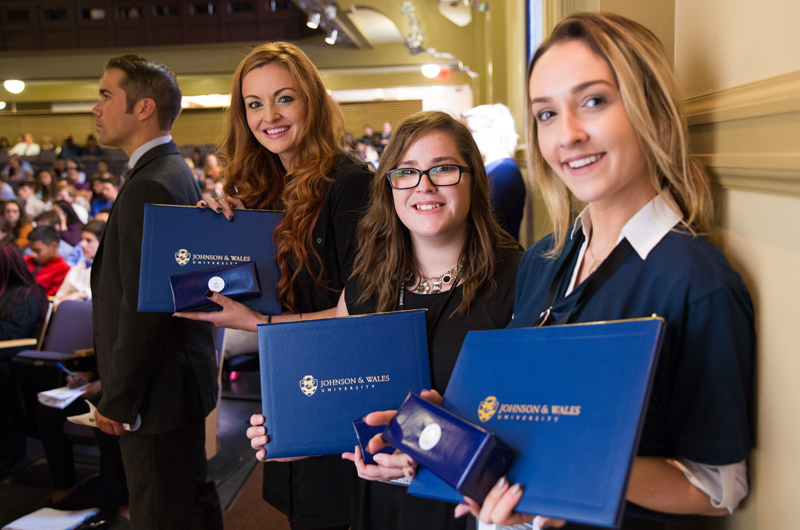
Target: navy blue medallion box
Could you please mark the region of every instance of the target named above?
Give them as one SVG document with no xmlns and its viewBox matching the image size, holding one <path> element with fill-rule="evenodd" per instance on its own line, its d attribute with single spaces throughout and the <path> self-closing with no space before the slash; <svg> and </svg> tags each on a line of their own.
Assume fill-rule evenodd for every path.
<svg viewBox="0 0 800 530">
<path fill-rule="evenodd" d="M 663 319 L 655 317 L 635 320 L 547 327 L 468 332 L 444 397 L 443 408 L 494 433 L 515 450 L 516 458 L 507 475 L 510 483 L 522 483 L 525 491 L 516 511 L 562 519 L 583 524 L 618 528 L 622 521 L 630 469 L 636 455 L 662 339 Z M 421 468 L 409 488 L 411 494 L 452 502 L 460 502 L 462 495 L 427 469 Z"/>
<path fill-rule="evenodd" d="M 261 295 L 261 291 L 257 268 L 253 262 L 239 264 L 209 269 L 170 276 L 170 287 L 175 312 L 198 310 L 217 306 L 206 297 L 206 291 L 217 292 L 227 297 L 241 302 L 247 299 Z"/>
<path fill-rule="evenodd" d="M 356 433 L 357 441 L 361 451 L 364 463 L 368 464 L 374 462 L 374 454 L 367 451 L 367 446 L 369 442 L 375 435 L 382 434 L 385 429 L 385 425 L 372 426 L 368 425 L 362 420 L 357 420 L 352 423 Z M 392 447 L 386 447 L 378 451 L 378 453 L 393 454 L 396 450 Z"/>
<path fill-rule="evenodd" d="M 145 208 L 139 288 L 138 312 L 175 312 L 170 277 L 178 275 L 243 264 L 254 264 L 261 292 L 241 301 L 248 307 L 263 314 L 280 314 L 281 308 L 277 294 L 280 271 L 274 257 L 273 233 L 282 216 L 282 212 L 258 210 L 236 210 L 234 223 L 229 221 L 224 215 L 196 207 L 146 204 Z M 206 281 L 206 289 L 194 293 L 203 297 L 208 286 Z M 210 309 L 217 310 L 215 305 Z"/>
<path fill-rule="evenodd" d="M 418 310 L 284 323 L 258 325 L 258 331 L 263 415 L 269 441 L 266 445 L 267 458 L 319 455 L 352 452 L 358 442 L 353 427 L 353 418 L 362 418 L 370 412 L 397 409 L 410 391 L 418 392 L 431 386 L 424 310 Z"/>
<path fill-rule="evenodd" d="M 381 436 L 386 442 L 406 453 L 461 493 L 482 503 L 488 493 L 501 476 L 507 471 L 514 458 L 513 450 L 492 433 L 468 422 L 442 408 L 411 392 Z"/>
</svg>

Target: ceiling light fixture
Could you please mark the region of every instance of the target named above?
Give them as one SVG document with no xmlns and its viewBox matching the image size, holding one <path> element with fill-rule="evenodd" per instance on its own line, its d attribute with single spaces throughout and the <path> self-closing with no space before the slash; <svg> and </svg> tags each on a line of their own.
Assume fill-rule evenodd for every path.
<svg viewBox="0 0 800 530">
<path fill-rule="evenodd" d="M 329 4 L 324 7 L 326 16 L 329 20 L 332 20 L 336 18 L 337 14 L 337 6 L 332 4 Z"/>
<path fill-rule="evenodd" d="M 6 90 L 12 93 L 17 94 L 23 91 L 25 87 L 25 82 L 18 80 L 7 80 L 3 83 Z"/>
<path fill-rule="evenodd" d="M 321 14 L 318 12 L 313 12 L 309 14 L 307 26 L 312 29 L 316 29 L 319 27 L 321 19 Z"/>
<path fill-rule="evenodd" d="M 6 108 L 6 102 L 4 101 L 0 101 L 0 110 L 2 110 Z"/>
<path fill-rule="evenodd" d="M 338 30 L 333 28 L 325 39 L 325 42 L 331 45 L 335 44 L 337 40 L 338 34 Z"/>
<path fill-rule="evenodd" d="M 434 64 L 426 64 L 421 67 L 422 74 L 431 79 L 436 77 L 440 73 L 441 69 L 440 65 Z"/>
</svg>

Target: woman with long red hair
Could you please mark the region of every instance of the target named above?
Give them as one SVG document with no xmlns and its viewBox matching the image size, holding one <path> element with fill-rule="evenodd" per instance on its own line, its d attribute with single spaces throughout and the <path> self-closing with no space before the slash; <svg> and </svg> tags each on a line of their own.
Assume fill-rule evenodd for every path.
<svg viewBox="0 0 800 530">
<path fill-rule="evenodd" d="M 361 214 L 368 202 L 371 174 L 365 166 L 341 150 L 344 120 L 340 109 L 327 92 L 316 67 L 300 49 L 292 44 L 279 42 L 264 44 L 254 49 L 239 65 L 233 79 L 226 132 L 220 155 L 226 162 L 222 174 L 225 181 L 222 198 L 201 202 L 200 207 L 210 207 L 234 222 L 236 208 L 285 209 L 284 217 L 274 233 L 281 278 L 278 286 L 279 298 L 287 312 L 300 313 L 334 310 L 341 292 L 352 271 L 356 250 L 356 228 Z M 290 462 L 266 462 L 264 473 L 263 498 L 287 515 L 293 530 L 309 528 L 348 528 L 353 471 L 337 454 Z M 221 326 L 231 314 L 225 308 L 220 312 L 199 314 Z"/>
</svg>

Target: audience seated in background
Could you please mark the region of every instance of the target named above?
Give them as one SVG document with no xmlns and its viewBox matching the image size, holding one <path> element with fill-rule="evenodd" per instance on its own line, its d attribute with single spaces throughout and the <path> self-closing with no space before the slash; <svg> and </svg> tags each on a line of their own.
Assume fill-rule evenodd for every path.
<svg viewBox="0 0 800 530">
<path fill-rule="evenodd" d="M 33 228 L 29 217 L 25 211 L 22 202 L 16 198 L 5 202 L 3 206 L 3 215 L 10 225 L 15 239 L 16 244 L 19 249 L 24 250 L 28 245 L 28 237 Z"/>
<path fill-rule="evenodd" d="M 74 267 L 79 264 L 85 261 L 84 253 L 79 245 L 71 245 L 64 240 L 64 221 L 65 217 L 62 212 L 58 212 L 54 210 L 50 210 L 42 213 L 34 219 L 37 226 L 51 226 L 59 233 L 60 239 L 58 245 L 58 252 L 64 259 L 70 267 Z"/>
<path fill-rule="evenodd" d="M 38 156 L 41 151 L 40 146 L 34 142 L 32 134 L 26 133 L 24 137 L 18 136 L 18 143 L 9 150 L 9 155 L 30 156 Z"/>
<path fill-rule="evenodd" d="M 88 209 L 90 207 L 86 199 L 78 195 L 77 190 L 68 181 L 59 181 L 56 186 L 56 191 L 55 200 L 70 203 L 74 212 L 77 216 L 81 224 L 85 224 L 89 219 Z M 76 243 L 80 240 L 78 236 Z"/>
<path fill-rule="evenodd" d="M 113 177 L 101 180 L 101 197 L 92 202 L 92 206 L 90 214 L 93 217 L 97 215 L 100 211 L 111 207 L 116 199 L 119 191 L 118 179 Z"/>
<path fill-rule="evenodd" d="M 19 184 L 17 192 L 18 196 L 24 203 L 24 209 L 30 218 L 34 218 L 48 209 L 48 206 L 41 200 L 36 197 L 35 194 L 37 186 L 36 181 L 32 179 L 26 179 Z"/>
<path fill-rule="evenodd" d="M 63 226 L 62 234 L 65 241 L 74 246 L 79 244 L 81 240 L 81 232 L 84 224 L 78 215 L 74 203 L 69 203 L 65 201 L 57 201 L 53 203 L 52 210 L 59 214 Z"/>
<path fill-rule="evenodd" d="M 61 179 L 66 178 L 66 159 L 59 155 L 54 161 L 51 173 L 55 180 L 57 181 Z"/>
<path fill-rule="evenodd" d="M 29 235 L 29 245 L 33 253 L 25 258 L 28 268 L 33 274 L 37 282 L 45 291 L 48 296 L 54 296 L 57 292 L 69 271 L 70 267 L 58 253 L 58 244 L 60 237 L 55 228 L 48 226 L 40 226 L 33 229 Z"/>
<path fill-rule="evenodd" d="M 83 156 L 103 156 L 104 150 L 100 146 L 97 141 L 97 140 L 93 134 L 89 134 L 87 137 L 87 142 L 86 146 L 83 151 Z"/>
<path fill-rule="evenodd" d="M 52 141 L 52 137 L 48 135 L 44 135 L 42 139 L 41 150 L 42 151 L 51 151 L 55 150 L 56 146 L 54 145 Z"/>
<path fill-rule="evenodd" d="M 196 181 L 202 186 L 202 171 L 200 168 L 196 167 L 191 157 L 185 157 L 184 160 L 187 164 L 187 165 L 192 171 Z"/>
<path fill-rule="evenodd" d="M 48 303 L 43 289 L 38 285 L 28 269 L 15 245 L 0 243 L 0 340 L 7 340 L 37 337 L 44 321 Z M 11 385 L 9 379 L 9 361 L 20 349 L 9 348 L 0 353 L 0 442 L 0 470 L 6 469 L 6 465 L 13 461 L 13 448 L 15 441 L 13 436 L 9 435 L 9 427 L 11 423 Z"/>
<path fill-rule="evenodd" d="M 214 190 L 216 183 L 220 181 L 220 168 L 217 157 L 213 154 L 208 154 L 205 159 L 202 169 L 202 185 L 203 189 Z"/>
<path fill-rule="evenodd" d="M 75 144 L 74 140 L 71 134 L 64 134 L 64 139 L 61 147 L 58 153 L 62 158 L 66 159 L 70 159 L 74 157 L 79 157 L 83 155 L 83 151 L 81 147 Z"/>
<path fill-rule="evenodd" d="M 4 179 L 11 182 L 18 181 L 33 177 L 34 173 L 32 166 L 26 161 L 21 161 L 20 155 L 14 154 L 9 158 L 8 163 L 4 169 L 2 174 Z"/>
<path fill-rule="evenodd" d="M 0 244 L 8 244 L 12 245 L 16 247 L 16 239 L 13 234 L 10 223 L 8 221 L 5 217 L 0 216 Z"/>
<path fill-rule="evenodd" d="M 105 223 L 102 221 L 92 220 L 83 227 L 80 247 L 85 258 L 83 262 L 72 267 L 55 295 L 54 306 L 54 312 L 63 300 L 73 300 L 86 301 L 92 298 L 90 281 L 91 271 L 91 265 L 99 246 L 99 241 L 105 228 Z"/>
<path fill-rule="evenodd" d="M 111 212 L 111 208 L 107 208 L 100 211 L 98 213 L 95 217 L 95 220 L 106 222 L 107 222 Z"/>
<path fill-rule="evenodd" d="M 202 171 L 204 158 L 200 149 L 196 147 L 192 150 L 191 158 L 195 168 Z"/>
<path fill-rule="evenodd" d="M 67 167 L 66 178 L 78 191 L 89 191 L 89 185 L 86 181 L 85 173 L 81 170 L 78 164 L 74 160 L 70 159 L 66 162 Z"/>
<path fill-rule="evenodd" d="M 48 304 L 45 293 L 30 272 L 17 248 L 3 243 L 0 247 L 0 340 L 6 340 L 36 337 L 43 323 Z"/>
<path fill-rule="evenodd" d="M 12 200 L 16 198 L 16 194 L 15 194 L 13 189 L 8 183 L 4 181 L 0 181 L 0 197 L 3 201 Z"/>
<path fill-rule="evenodd" d="M 113 174 L 109 172 L 109 169 L 107 161 L 103 159 L 98 160 L 96 165 L 97 171 L 92 177 L 92 179 L 112 178 Z"/>
<path fill-rule="evenodd" d="M 385 147 L 388 144 L 391 137 L 392 130 L 392 126 L 389 121 L 384 122 L 381 134 L 381 142 L 380 140 L 381 145 Z"/>
<path fill-rule="evenodd" d="M 37 190 L 35 194 L 36 197 L 46 203 L 51 203 L 55 198 L 55 192 L 56 188 L 51 171 L 43 170 L 36 175 L 37 186 Z"/>
</svg>

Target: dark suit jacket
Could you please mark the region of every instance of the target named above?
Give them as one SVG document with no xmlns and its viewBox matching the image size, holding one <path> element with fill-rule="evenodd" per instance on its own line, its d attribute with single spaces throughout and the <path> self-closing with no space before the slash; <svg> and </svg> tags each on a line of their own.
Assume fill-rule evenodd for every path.
<svg viewBox="0 0 800 530">
<path fill-rule="evenodd" d="M 181 157 L 176 145 L 172 142 L 156 147 L 145 153 L 133 168 L 114 205 L 92 267 L 93 319 L 96 355 L 104 393 L 97 409 L 105 416 L 120 422 L 134 424 L 138 413 L 142 416 L 141 434 L 156 434 L 174 430 L 194 420 L 201 420 L 215 407 L 217 394 L 216 361 L 211 325 L 173 317 L 168 314 L 137 312 L 144 211 L 145 203 L 187 205 L 195 205 L 202 197 L 192 173 Z"/>
</svg>

